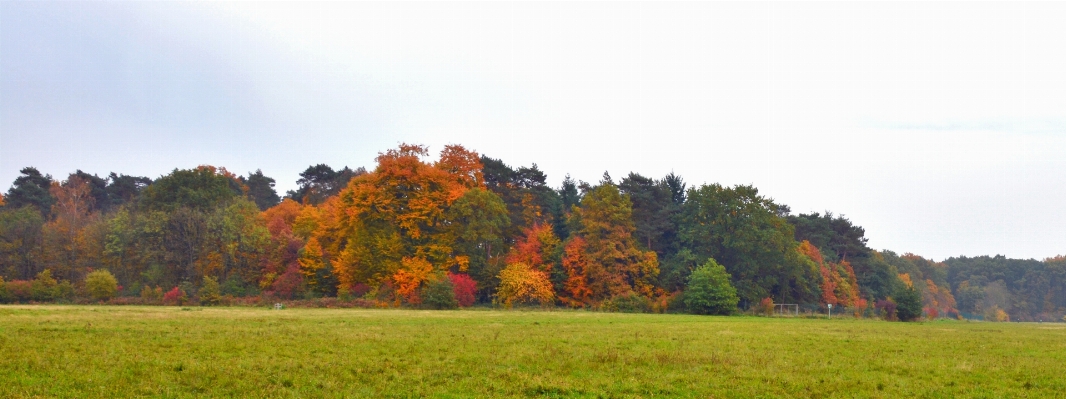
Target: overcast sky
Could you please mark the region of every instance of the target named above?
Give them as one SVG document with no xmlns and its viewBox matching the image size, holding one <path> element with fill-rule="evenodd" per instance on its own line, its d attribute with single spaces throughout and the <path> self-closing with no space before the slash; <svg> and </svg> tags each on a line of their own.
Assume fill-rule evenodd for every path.
<svg viewBox="0 0 1066 399">
<path fill-rule="evenodd" d="M 404 142 L 427 144 L 435 155 L 446 143 L 457 143 L 515 166 L 537 164 L 556 187 L 566 174 L 595 183 L 606 169 L 617 180 L 632 171 L 656 178 L 674 171 L 690 183 L 751 184 L 795 212 L 834 211 L 865 227 L 872 248 L 916 253 L 939 260 L 952 256 L 1000 255 L 1041 259 L 1066 251 L 1066 4 L 911 4 L 595 3 L 545 4 L 285 3 L 29 2 L 0 1 L 0 185 L 6 191 L 22 167 L 33 166 L 60 179 L 77 169 L 103 176 L 112 171 L 155 178 L 174 169 L 212 163 L 242 174 L 259 169 L 278 180 L 279 192 L 294 188 L 298 173 L 311 164 L 373 168 L 376 154 Z"/>
</svg>

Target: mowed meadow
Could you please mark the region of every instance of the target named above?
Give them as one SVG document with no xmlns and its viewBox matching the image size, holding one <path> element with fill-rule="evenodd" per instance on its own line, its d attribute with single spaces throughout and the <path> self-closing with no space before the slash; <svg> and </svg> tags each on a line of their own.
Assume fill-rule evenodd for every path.
<svg viewBox="0 0 1066 399">
<path fill-rule="evenodd" d="M 225 397 L 703 397 L 1056 397 L 1066 392 L 1061 366 L 1066 363 L 1066 325 L 1057 323 L 998 323 L 955 321 L 893 323 L 848 318 L 816 319 L 608 313 L 581 311 L 507 311 L 485 310 L 433 311 L 385 309 L 300 309 L 11 305 L 0 308 L 0 397 Z"/>
</svg>

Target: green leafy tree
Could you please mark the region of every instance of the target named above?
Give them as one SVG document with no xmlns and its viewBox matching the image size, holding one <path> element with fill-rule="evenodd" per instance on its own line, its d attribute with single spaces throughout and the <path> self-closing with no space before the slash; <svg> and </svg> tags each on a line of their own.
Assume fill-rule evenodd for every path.
<svg viewBox="0 0 1066 399">
<path fill-rule="evenodd" d="M 458 302 L 456 298 L 452 281 L 446 277 L 440 277 L 440 278 L 426 282 L 422 289 L 422 302 L 424 306 L 433 309 L 454 309 L 458 307 Z"/>
<path fill-rule="evenodd" d="M 176 169 L 170 174 L 159 178 L 142 192 L 141 201 L 145 208 L 152 210 L 173 211 L 180 208 L 187 208 L 199 211 L 207 210 L 243 194 L 237 177 L 224 169 L 216 168 L 212 166 L 201 166 L 194 169 L 185 170 Z"/>
<path fill-rule="evenodd" d="M 105 301 L 110 299 L 115 296 L 118 286 L 117 280 L 107 269 L 100 269 L 89 273 L 85 278 L 86 289 L 92 298 L 99 301 Z"/>
<path fill-rule="evenodd" d="M 902 285 L 895 295 L 895 300 L 897 305 L 896 310 L 896 315 L 900 321 L 913 321 L 919 319 L 922 315 L 922 297 L 920 292 L 913 286 Z"/>
<path fill-rule="evenodd" d="M 712 257 L 703 265 L 695 269 L 691 274 L 684 295 L 684 303 L 689 312 L 697 314 L 708 314 L 727 315 L 736 312 L 739 301 L 736 290 L 730 282 L 730 276 L 723 266 L 719 264 Z"/>
<path fill-rule="evenodd" d="M 799 244 L 794 238 L 793 227 L 783 217 L 789 210 L 760 195 L 755 187 L 741 185 L 729 188 L 714 183 L 689 190 L 682 211 L 680 234 L 683 246 L 700 259 L 713 258 L 725 267 L 729 273 L 741 299 L 747 303 L 754 304 L 766 297 L 772 297 L 782 302 L 816 302 L 820 291 L 818 287 L 819 277 L 817 269 L 804 262 L 796 249 Z"/>
<path fill-rule="evenodd" d="M 457 255 L 465 257 L 467 264 L 461 272 L 466 272 L 484 282 L 495 282 L 500 269 L 493 266 L 499 262 L 489 262 L 494 256 L 498 257 L 506 248 L 504 233 L 511 223 L 506 205 L 498 195 L 482 187 L 476 187 L 467 191 L 447 209 L 445 219 L 449 221 L 454 239 L 453 248 Z M 482 284 L 481 290 L 486 297 L 495 288 L 495 284 Z"/>
</svg>

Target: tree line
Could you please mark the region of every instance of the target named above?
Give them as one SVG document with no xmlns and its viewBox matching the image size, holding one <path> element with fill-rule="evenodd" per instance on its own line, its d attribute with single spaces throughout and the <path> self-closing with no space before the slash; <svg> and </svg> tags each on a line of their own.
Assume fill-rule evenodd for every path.
<svg viewBox="0 0 1066 399">
<path fill-rule="evenodd" d="M 1059 320 L 1066 311 L 1066 262 L 1060 257 L 1043 261 L 980 257 L 935 262 L 916 255 L 869 249 L 863 228 L 833 213 L 796 214 L 751 186 L 689 185 L 674 173 L 657 179 L 631 173 L 616 181 L 607 173 L 595 184 L 566 177 L 556 189 L 535 165 L 516 168 L 458 145 L 446 146 L 434 160 L 425 146 L 404 144 L 379 154 L 374 170 L 312 166 L 299 175 L 298 188 L 281 196 L 275 191 L 275 180 L 258 171 L 243 176 L 212 166 L 176 170 L 155 179 L 112 173 L 105 178 L 78 171 L 60 180 L 25 167 L 0 203 L 0 301 L 40 301 L 119 296 L 161 301 L 163 297 L 217 302 L 219 297 L 334 298 L 392 306 L 453 307 L 477 304 L 561 306 L 610 310 L 729 314 L 743 308 L 771 311 L 775 303 L 798 304 L 811 311 L 830 304 L 856 314 L 902 320 L 961 316 L 1022 320 Z M 101 287 L 114 280 L 114 293 Z"/>
</svg>

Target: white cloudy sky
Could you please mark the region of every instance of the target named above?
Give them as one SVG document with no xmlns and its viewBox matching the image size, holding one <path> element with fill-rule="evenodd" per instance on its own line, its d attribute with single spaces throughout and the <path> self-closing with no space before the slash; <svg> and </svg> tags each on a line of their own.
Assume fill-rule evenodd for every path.
<svg viewBox="0 0 1066 399">
<path fill-rule="evenodd" d="M 934 257 L 993 254 L 1040 259 L 1066 251 L 1066 4 L 978 4 L 540 3 L 183 3 L 1 2 L 0 7 L 0 182 L 6 187 L 26 165 L 61 178 L 76 169 L 104 175 L 112 171 L 157 177 L 173 169 L 213 163 L 243 174 L 259 168 L 279 181 L 281 191 L 293 188 L 299 172 L 314 163 L 372 167 L 374 155 L 401 142 L 424 143 L 436 150 L 456 142 L 516 166 L 537 163 L 556 186 L 567 172 L 580 180 L 597 181 L 606 169 L 617 179 L 632 171 L 656 178 L 673 171 L 692 183 L 751 184 L 797 212 L 832 210 L 865 227 L 872 247 Z"/>
</svg>

